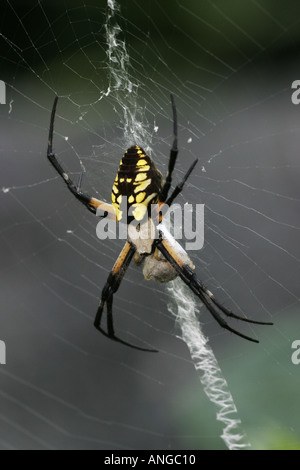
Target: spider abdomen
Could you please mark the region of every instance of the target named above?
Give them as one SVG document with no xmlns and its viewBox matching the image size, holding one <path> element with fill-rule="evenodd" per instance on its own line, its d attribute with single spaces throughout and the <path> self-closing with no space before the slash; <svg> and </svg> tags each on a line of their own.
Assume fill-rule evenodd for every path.
<svg viewBox="0 0 300 470">
<path fill-rule="evenodd" d="M 143 220 L 147 212 L 148 205 L 151 203 L 155 204 L 159 193 L 162 187 L 162 175 L 157 169 L 154 163 L 141 147 L 137 146 L 133 146 L 128 149 L 123 156 L 120 162 L 119 168 L 113 185 L 111 197 L 113 205 L 116 211 L 117 219 L 119 222 L 123 216 L 123 211 L 119 209 L 126 196 L 127 200 L 127 209 L 132 207 L 130 215 L 135 219 L 139 221 Z"/>
</svg>

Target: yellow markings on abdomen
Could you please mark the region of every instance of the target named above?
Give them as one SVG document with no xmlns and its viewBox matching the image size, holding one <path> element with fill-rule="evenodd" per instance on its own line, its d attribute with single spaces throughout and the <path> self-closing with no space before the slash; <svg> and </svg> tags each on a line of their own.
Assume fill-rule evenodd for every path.
<svg viewBox="0 0 300 470">
<path fill-rule="evenodd" d="M 135 178 L 135 182 L 142 181 L 146 179 L 147 177 L 147 173 L 137 173 L 136 177 Z"/>
<path fill-rule="evenodd" d="M 119 221 L 126 216 L 120 210 L 121 204 L 125 202 L 127 196 L 128 206 L 132 207 L 133 212 L 126 215 L 132 216 L 138 221 L 142 221 L 147 214 L 148 207 L 151 202 L 157 199 L 157 194 L 160 189 L 160 174 L 151 160 L 145 153 L 143 149 L 137 145 L 127 150 L 121 159 L 119 169 L 114 182 L 111 195 L 112 204 L 116 212 L 117 221 Z"/>
<path fill-rule="evenodd" d="M 149 163 L 144 159 L 139 159 L 136 164 L 138 167 L 141 166 L 147 165 Z"/>
<path fill-rule="evenodd" d="M 151 179 L 149 179 L 145 181 L 140 183 L 140 184 L 135 187 L 134 192 L 135 193 L 139 193 L 137 192 L 144 191 L 151 183 Z"/>
<path fill-rule="evenodd" d="M 151 200 L 155 198 L 157 195 L 157 193 L 152 193 L 142 202 L 134 204 L 131 206 L 135 208 L 133 212 L 133 215 L 136 220 L 139 221 L 143 220 L 144 217 L 147 211 L 147 208 Z M 145 193 L 141 193 L 141 194 L 146 195 Z M 139 196 L 136 196 L 136 200 L 138 197 Z"/>
<path fill-rule="evenodd" d="M 140 192 L 142 193 L 137 194 L 136 198 L 136 202 L 139 203 L 140 203 L 145 199 L 146 193 L 144 192 Z"/>
</svg>

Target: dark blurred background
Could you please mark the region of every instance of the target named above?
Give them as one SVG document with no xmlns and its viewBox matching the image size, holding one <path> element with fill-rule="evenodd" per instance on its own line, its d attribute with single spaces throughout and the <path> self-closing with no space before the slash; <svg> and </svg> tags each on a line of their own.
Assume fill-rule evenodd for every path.
<svg viewBox="0 0 300 470">
<path fill-rule="evenodd" d="M 55 94 L 60 96 L 56 120 L 55 151 L 74 179 L 84 170 L 83 186 L 88 193 L 109 201 L 112 182 L 125 147 L 123 139 L 124 109 L 133 99 L 110 78 L 106 40 L 107 6 L 105 1 L 2 1 L 0 25 L 0 77 L 7 85 L 7 105 L 0 105 L 1 133 L 1 246 L 1 296 L 0 339 L 7 343 L 7 365 L 0 365 L 0 449 L 225 449 L 221 436 L 222 426 L 215 418 L 216 409 L 206 398 L 185 345 L 178 337 L 181 332 L 167 308 L 172 299 L 165 286 L 143 281 L 141 271 L 132 265 L 114 301 L 115 325 L 122 338 L 160 349 L 157 355 L 134 351 L 105 339 L 92 326 L 101 290 L 123 242 L 97 240 L 95 218 L 72 197 L 45 158 L 51 108 Z M 300 78 L 300 56 L 299 1 L 272 2 L 268 0 L 167 1 L 122 1 L 112 23 L 120 27 L 119 41 L 125 41 L 130 60 L 125 67 L 135 88 L 137 104 L 143 111 L 143 124 L 151 137 L 152 156 L 165 173 L 172 136 L 169 91 L 175 94 L 178 111 L 180 152 L 176 176 L 177 180 L 197 156 L 200 161 L 178 202 L 205 203 L 205 247 L 192 254 L 199 276 L 225 305 L 252 318 L 275 322 L 273 327 L 234 326 L 260 339 L 260 345 L 250 344 L 220 329 L 203 308 L 200 319 L 229 385 L 246 433 L 254 448 L 273 449 L 300 448 L 299 404 L 298 400 L 300 368 L 291 362 L 292 342 L 300 337 L 298 322 L 300 302 L 299 275 L 300 259 L 299 236 L 299 108 L 291 103 L 291 83 Z"/>
</svg>

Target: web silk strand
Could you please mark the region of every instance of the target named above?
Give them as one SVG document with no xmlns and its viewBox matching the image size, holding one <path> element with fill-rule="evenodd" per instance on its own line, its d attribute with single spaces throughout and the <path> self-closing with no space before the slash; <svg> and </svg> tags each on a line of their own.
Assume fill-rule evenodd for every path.
<svg viewBox="0 0 300 470">
<path fill-rule="evenodd" d="M 196 316 L 196 305 L 190 293 L 180 279 L 176 279 L 168 289 L 176 303 L 177 312 L 174 312 L 173 307 L 169 305 L 169 311 L 174 315 L 181 329 L 182 338 L 188 347 L 195 367 L 206 394 L 209 399 L 217 408 L 216 419 L 225 425 L 222 432 L 221 437 L 225 443 L 229 450 L 239 450 L 252 446 L 247 441 L 245 433 L 241 431 L 241 420 L 237 418 L 237 409 L 227 383 L 218 364 L 217 360 L 212 350 L 208 344 L 208 341 L 201 330 L 201 326 Z"/>
<path fill-rule="evenodd" d="M 218 365 L 217 361 L 202 332 L 195 314 L 196 307 L 191 295 L 180 281 L 176 280 L 172 284 L 170 290 L 176 302 L 178 310 L 176 317 L 182 331 L 182 338 L 186 343 L 189 349 L 197 372 L 204 387 L 205 393 L 218 409 L 217 414 L 217 419 L 225 424 L 221 437 L 230 450 L 245 448 L 251 445 L 245 442 L 245 435 L 239 431 L 241 421 L 230 416 L 238 413 L 227 384 Z M 106 35 L 107 45 L 107 53 L 109 72 L 109 90 L 116 98 L 123 111 L 123 131 L 125 143 L 130 144 L 144 142 L 149 149 L 151 137 L 143 125 L 144 109 L 137 106 L 138 98 L 138 84 L 130 77 L 130 61 L 125 42 L 120 37 L 122 31 L 116 20 L 116 15 L 119 10 L 119 4 L 114 0 L 108 0 L 107 5 Z"/>
</svg>

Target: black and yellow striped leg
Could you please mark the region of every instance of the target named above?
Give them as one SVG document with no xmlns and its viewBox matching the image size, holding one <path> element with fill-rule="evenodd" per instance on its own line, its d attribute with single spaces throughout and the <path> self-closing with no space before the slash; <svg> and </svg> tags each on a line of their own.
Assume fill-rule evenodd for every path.
<svg viewBox="0 0 300 470">
<path fill-rule="evenodd" d="M 212 293 L 204 287 L 203 283 L 199 280 L 193 270 L 186 263 L 180 255 L 173 249 L 172 244 L 168 240 L 164 239 L 161 233 L 161 238 L 157 240 L 156 245 L 167 260 L 175 269 L 180 277 L 184 282 L 200 299 L 221 327 L 232 332 L 232 333 L 250 341 L 258 343 L 259 341 L 243 334 L 229 326 L 227 322 L 222 317 L 219 312 L 220 311 L 227 316 L 246 322 L 255 324 L 266 325 L 272 325 L 272 323 L 266 323 L 241 317 L 233 313 L 220 304 L 214 297 Z M 219 311 L 214 307 L 216 306 L 219 310 Z"/>
<path fill-rule="evenodd" d="M 165 202 L 168 196 L 168 192 L 169 192 L 172 181 L 172 175 L 175 165 L 178 153 L 178 141 L 177 118 L 177 112 L 174 98 L 173 94 L 170 94 L 173 114 L 173 143 L 171 148 L 169 161 L 168 170 L 165 182 L 163 187 L 159 195 L 159 201 L 163 203 Z"/>
<path fill-rule="evenodd" d="M 112 306 L 113 306 L 113 296 L 118 289 L 129 265 L 135 253 L 136 249 L 127 241 L 116 262 L 112 270 L 102 291 L 101 299 L 95 319 L 94 324 L 95 328 L 107 337 L 113 340 L 135 349 L 143 351 L 156 352 L 156 350 L 149 349 L 136 346 L 117 337 L 114 330 Z M 105 305 L 107 306 L 107 333 L 101 326 L 101 322 Z"/>
<path fill-rule="evenodd" d="M 115 211 L 112 205 L 106 203 L 90 196 L 86 194 L 81 191 L 82 173 L 80 175 L 79 180 L 77 186 L 65 171 L 58 161 L 56 157 L 55 153 L 53 153 L 53 143 L 54 123 L 58 99 L 57 95 L 54 100 L 51 116 L 49 132 L 48 144 L 47 151 L 47 157 L 57 172 L 62 177 L 68 188 L 75 197 L 82 203 L 86 206 L 88 210 L 95 214 L 97 213 L 97 208 L 100 207 L 104 211 L 109 213 L 111 218 L 115 218 Z"/>
</svg>

